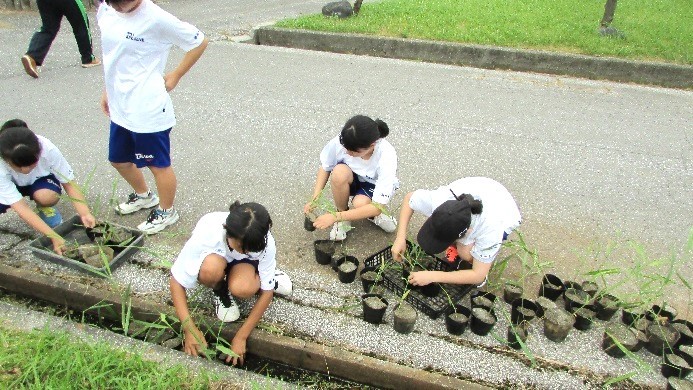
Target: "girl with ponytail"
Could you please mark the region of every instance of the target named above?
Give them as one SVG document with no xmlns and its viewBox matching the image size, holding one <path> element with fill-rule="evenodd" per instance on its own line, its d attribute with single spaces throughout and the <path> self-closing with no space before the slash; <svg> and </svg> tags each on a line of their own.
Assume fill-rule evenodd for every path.
<svg viewBox="0 0 693 390">
<path fill-rule="evenodd" d="M 396 175 L 397 167 L 397 157 L 394 147 L 384 138 L 390 133 L 386 123 L 378 119 L 374 120 L 366 116 L 358 115 L 348 120 L 339 135 L 328 142 L 320 154 L 321 165 L 318 172 L 311 199 L 304 207 L 304 213 L 312 212 L 315 201 L 320 195 L 329 178 L 337 212 L 324 214 L 315 220 L 314 227 L 321 229 L 331 227 L 330 240 L 340 241 L 346 239 L 346 232 L 351 229 L 351 221 L 367 218 L 388 233 L 394 232 L 397 225 L 395 218 L 386 214 L 385 207 L 399 185 Z M 348 206 L 349 197 L 353 197 L 351 210 Z"/>
<path fill-rule="evenodd" d="M 409 277 L 409 282 L 414 285 L 423 286 L 433 282 L 459 284 L 485 284 L 488 273 L 502 243 L 521 222 L 521 217 L 518 207 L 509 191 L 501 184 L 489 178 L 481 177 L 467 177 L 435 190 L 418 190 L 406 195 L 401 206 L 399 226 L 396 239 L 392 247 L 393 258 L 398 261 L 402 261 L 402 254 L 406 249 L 407 228 L 414 211 L 421 213 L 428 217 L 419 231 L 416 239 L 425 253 L 436 254 L 446 250 L 446 259 L 459 267 L 461 260 L 472 264 L 471 269 L 459 270 L 453 272 L 431 271 L 412 272 Z"/>
</svg>

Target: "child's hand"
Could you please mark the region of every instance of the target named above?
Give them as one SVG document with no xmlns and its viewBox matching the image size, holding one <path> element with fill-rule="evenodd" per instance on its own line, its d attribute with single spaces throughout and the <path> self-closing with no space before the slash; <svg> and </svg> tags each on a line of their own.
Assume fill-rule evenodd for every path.
<svg viewBox="0 0 693 390">
<path fill-rule="evenodd" d="M 53 245 L 53 249 L 57 254 L 62 256 L 64 247 L 65 245 L 65 241 L 60 235 L 59 237 L 56 233 L 55 237 L 51 237 L 52 245 Z"/>
<path fill-rule="evenodd" d="M 313 208 L 312 209 L 312 205 L 311 207 L 312 202 L 307 202 L 309 203 L 306 203 L 303 210 L 305 214 L 307 214 L 311 212 Z"/>
<path fill-rule="evenodd" d="M 322 215 L 315 220 L 314 225 L 316 228 L 321 229 L 325 229 L 331 227 L 337 220 L 336 216 L 328 213 Z"/>
<path fill-rule="evenodd" d="M 391 250 L 393 259 L 398 262 L 402 262 L 402 255 L 406 250 L 406 240 L 404 240 L 396 239 L 392 246 Z"/>
<path fill-rule="evenodd" d="M 434 274 L 430 271 L 420 271 L 418 272 L 414 272 L 410 273 L 408 280 L 411 285 L 418 286 L 425 286 L 435 281 L 433 279 Z"/>
<path fill-rule="evenodd" d="M 94 216 L 90 213 L 85 214 L 87 215 L 80 216 L 83 226 L 87 227 L 88 228 L 94 228 L 96 224 L 96 220 Z"/>
<path fill-rule="evenodd" d="M 238 364 L 243 366 L 246 350 L 246 339 L 242 339 L 238 337 L 234 337 L 233 341 L 232 339 L 231 350 L 238 356 L 233 356 L 229 355 L 226 360 L 226 363 L 232 363 L 234 366 Z"/>
<path fill-rule="evenodd" d="M 185 330 L 183 344 L 185 353 L 193 356 L 204 355 L 204 351 L 207 347 L 207 341 L 202 333 L 197 327 L 193 326 L 193 329 L 189 330 Z"/>
<path fill-rule="evenodd" d="M 180 79 L 172 73 L 168 73 L 164 75 L 164 79 L 166 91 L 169 92 L 173 90 L 177 85 L 179 83 Z"/>
</svg>

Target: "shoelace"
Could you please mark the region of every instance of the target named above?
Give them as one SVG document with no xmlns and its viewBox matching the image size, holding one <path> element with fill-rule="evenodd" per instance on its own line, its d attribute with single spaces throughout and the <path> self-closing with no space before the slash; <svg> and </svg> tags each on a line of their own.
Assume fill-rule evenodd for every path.
<svg viewBox="0 0 693 390">
<path fill-rule="evenodd" d="M 140 198 L 136 193 L 133 193 L 129 194 L 127 202 L 128 204 L 130 203 L 134 203 Z"/>
<path fill-rule="evenodd" d="M 213 290 L 214 295 L 219 299 L 222 305 L 226 308 L 232 307 L 232 303 L 227 291 L 221 291 Z"/>
<path fill-rule="evenodd" d="M 156 209 L 151 211 L 147 219 L 147 222 L 150 223 L 154 221 L 155 219 L 162 218 L 164 217 L 163 213 L 160 210 Z"/>
</svg>

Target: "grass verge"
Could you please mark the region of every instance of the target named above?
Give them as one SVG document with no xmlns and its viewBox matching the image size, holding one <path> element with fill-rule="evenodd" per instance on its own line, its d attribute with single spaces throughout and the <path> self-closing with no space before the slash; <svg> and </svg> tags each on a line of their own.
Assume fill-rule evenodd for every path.
<svg viewBox="0 0 693 390">
<path fill-rule="evenodd" d="M 3 351 L 0 355 L 0 388 L 12 389 L 25 388 L 47 388 L 60 389 L 75 388 L 98 389 L 207 389 L 210 384 L 210 377 L 206 372 L 201 372 L 194 376 L 179 366 L 164 367 L 156 363 L 143 360 L 139 355 L 113 349 L 103 345 L 74 341 L 64 332 L 55 332 L 45 329 L 23 332 L 0 327 L 0 345 Z"/>
<path fill-rule="evenodd" d="M 326 18 L 320 14 L 279 21 L 278 27 L 443 41 L 556 51 L 631 59 L 669 62 L 689 65 L 693 64 L 693 15 L 689 0 L 620 1 L 616 10 L 613 26 L 625 34 L 625 39 L 601 37 L 597 32 L 604 10 L 605 0 L 520 0 L 514 1 L 492 0 L 387 0 L 372 2 L 366 0 L 358 16 L 346 19 Z"/>
</svg>

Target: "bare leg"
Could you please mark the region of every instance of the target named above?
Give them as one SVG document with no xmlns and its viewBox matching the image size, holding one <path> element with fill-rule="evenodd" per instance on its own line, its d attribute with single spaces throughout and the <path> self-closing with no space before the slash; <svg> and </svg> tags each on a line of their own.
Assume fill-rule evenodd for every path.
<svg viewBox="0 0 693 390">
<path fill-rule="evenodd" d="M 149 167 L 149 168 L 154 176 L 156 182 L 157 190 L 160 201 L 160 208 L 165 209 L 169 209 L 173 207 L 177 185 L 177 180 L 173 168 L 170 166 L 165 168 Z"/>
<path fill-rule="evenodd" d="M 345 164 L 337 164 L 330 175 L 332 192 L 335 205 L 338 211 L 346 211 L 348 208 L 348 202 L 350 193 L 349 188 L 353 180 L 353 171 Z"/>
<path fill-rule="evenodd" d="M 59 200 L 59 194 L 56 192 L 49 189 L 41 189 L 36 191 L 32 194 L 32 198 L 33 198 L 37 206 L 42 207 L 49 207 L 53 206 L 57 204 Z"/>
<path fill-rule="evenodd" d="M 144 176 L 141 170 L 137 168 L 135 164 L 131 163 L 110 163 L 119 173 L 133 189 L 137 193 L 141 194 L 148 191 L 148 187 L 145 180 Z"/>
<path fill-rule="evenodd" d="M 241 298 L 248 298 L 256 294 L 260 288 L 260 280 L 253 265 L 246 263 L 242 263 L 234 266 L 231 269 L 228 279 L 228 287 L 231 294 L 236 297 Z"/>
</svg>

